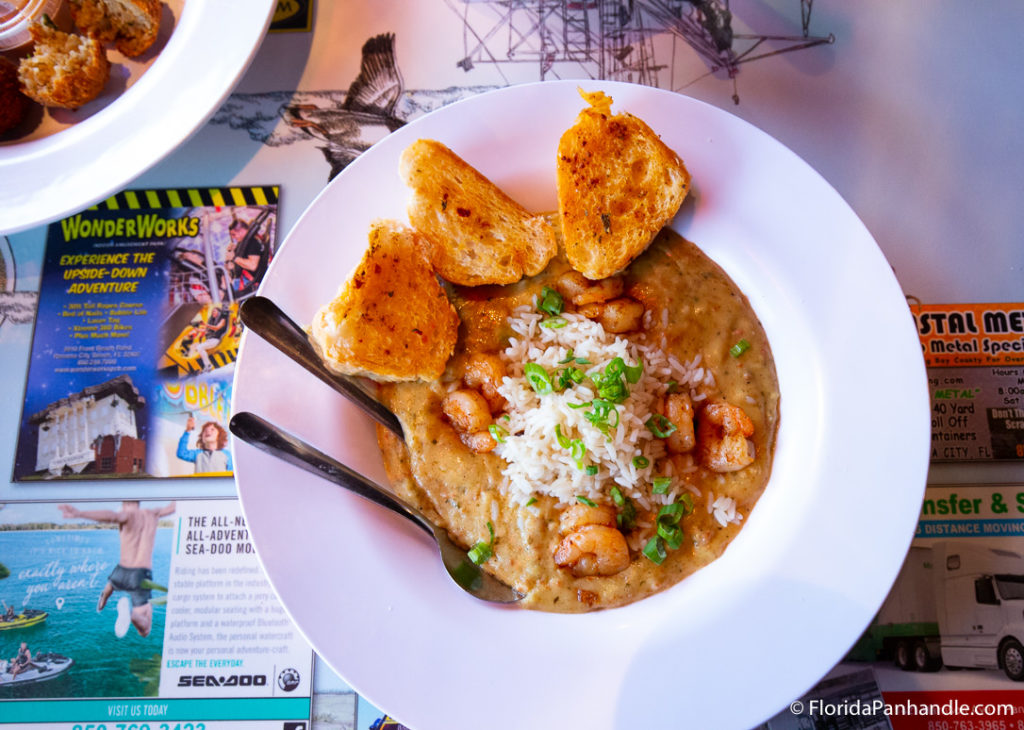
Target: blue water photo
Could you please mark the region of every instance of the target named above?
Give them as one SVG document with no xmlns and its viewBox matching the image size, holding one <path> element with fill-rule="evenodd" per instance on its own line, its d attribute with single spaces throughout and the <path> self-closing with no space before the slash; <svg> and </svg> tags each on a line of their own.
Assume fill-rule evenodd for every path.
<svg viewBox="0 0 1024 730">
<path fill-rule="evenodd" d="M 14 684 L 0 680 L 0 700 L 22 698 L 142 697 L 157 695 L 163 641 L 166 606 L 158 600 L 164 594 L 154 590 L 153 620 L 149 636 L 143 639 L 132 626 L 122 638 L 115 636 L 118 598 L 127 594 L 115 590 L 102 611 L 97 611 L 98 598 L 120 555 L 119 530 L 106 526 L 89 529 L 54 529 L 49 525 L 40 525 L 41 529 L 15 529 L 0 530 L 0 561 L 9 571 L 9 576 L 0 580 L 0 601 L 18 612 L 31 608 L 49 613 L 44 622 L 26 627 L 4 629 L 0 622 L 0 660 L 10 660 L 24 641 L 32 653 L 50 652 L 70 657 L 75 662 L 66 672 L 45 681 Z M 169 574 L 173 527 L 158 527 L 153 558 L 153 582 L 166 587 Z M 57 506 L 52 506 L 58 523 Z"/>
</svg>

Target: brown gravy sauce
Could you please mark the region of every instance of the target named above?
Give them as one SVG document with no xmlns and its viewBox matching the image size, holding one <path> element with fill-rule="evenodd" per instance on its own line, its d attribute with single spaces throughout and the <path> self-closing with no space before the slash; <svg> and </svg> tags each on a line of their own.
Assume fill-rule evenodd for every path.
<svg viewBox="0 0 1024 730">
<path fill-rule="evenodd" d="M 703 366 L 712 370 L 716 382 L 702 393 L 742 408 L 754 423 L 755 462 L 739 471 L 719 474 L 700 468 L 686 475 L 685 480 L 699 491 L 693 512 L 681 520 L 685 541 L 658 566 L 636 551 L 627 569 L 612 576 L 577 577 L 555 565 L 552 555 L 561 539 L 558 509 L 552 497 L 541 497 L 528 509 L 507 499 L 501 491 L 503 460 L 493 453 L 473 454 L 442 416 L 441 405 L 449 383 L 461 379 L 467 355 L 476 351 L 497 352 L 503 349 L 511 332 L 506 320 L 515 307 L 532 302 L 532 297 L 568 267 L 559 256 L 539 275 L 510 286 L 452 290 L 450 294 L 462 320 L 457 348 L 441 381 L 381 385 L 381 398 L 403 422 L 407 441 L 403 444 L 383 428 L 377 430 L 387 472 L 396 491 L 449 529 L 454 539 L 468 547 L 489 537 L 486 525 L 491 521 L 495 532 L 493 555 L 482 567 L 524 593 L 523 607 L 554 612 L 579 612 L 624 605 L 668 588 L 721 555 L 744 523 L 721 525 L 708 510 L 710 495 L 732 497 L 745 520 L 768 482 L 779 415 L 778 380 L 766 335 L 746 298 L 719 267 L 691 243 L 667 229 L 625 272 L 627 292 L 652 312 L 646 330 L 626 336 L 666 345 L 666 351 L 685 363 L 700 353 Z M 741 357 L 733 357 L 728 350 L 742 338 L 751 346 Z"/>
</svg>

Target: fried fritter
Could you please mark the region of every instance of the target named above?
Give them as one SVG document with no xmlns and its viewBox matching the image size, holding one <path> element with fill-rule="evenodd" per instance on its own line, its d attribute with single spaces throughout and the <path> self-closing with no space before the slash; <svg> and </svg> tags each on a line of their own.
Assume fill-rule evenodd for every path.
<svg viewBox="0 0 1024 730">
<path fill-rule="evenodd" d="M 0 135 L 19 125 L 27 113 L 31 101 L 21 92 L 18 82 L 18 68 L 13 62 L 4 57 L 0 57 Z"/>
<path fill-rule="evenodd" d="M 401 157 L 400 174 L 413 193 L 408 206 L 408 215 L 413 226 L 423 234 L 429 243 L 428 256 L 436 271 L 448 281 L 462 285 L 509 284 L 542 271 L 556 252 L 557 246 L 551 226 L 540 216 L 532 214 L 513 200 L 491 181 L 440 142 L 422 139 L 409 146 Z"/>
<path fill-rule="evenodd" d="M 34 23 L 29 28 L 34 44 L 32 53 L 19 62 L 18 76 L 22 92 L 27 96 L 45 106 L 75 109 L 93 100 L 100 95 L 110 76 L 110 66 L 101 43 L 95 39 L 60 31 L 50 24 Z"/>
<path fill-rule="evenodd" d="M 602 92 L 581 92 L 590 106 L 582 110 L 573 126 L 562 135 L 558 146 L 557 173 L 558 201 L 566 254 L 571 265 L 590 279 L 602 279 L 621 271 L 649 245 L 658 231 L 674 217 L 689 190 L 690 176 L 682 161 L 645 122 L 627 113 L 611 114 L 612 99 Z"/>
<path fill-rule="evenodd" d="M 126 56 L 133 57 L 140 55 L 152 46 L 158 35 L 162 5 L 161 0 L 70 0 L 70 10 L 74 23 L 81 32 L 96 38 L 104 43 L 112 43 L 118 51 Z"/>
<path fill-rule="evenodd" d="M 382 381 L 434 380 L 440 377 L 455 346 L 460 319 L 423 253 L 424 244 L 417 232 L 395 221 L 374 221 L 369 234 L 369 246 L 361 262 L 337 296 L 317 312 L 311 325 L 311 338 L 327 365 L 338 372 L 349 375 L 360 375 Z"/>
</svg>

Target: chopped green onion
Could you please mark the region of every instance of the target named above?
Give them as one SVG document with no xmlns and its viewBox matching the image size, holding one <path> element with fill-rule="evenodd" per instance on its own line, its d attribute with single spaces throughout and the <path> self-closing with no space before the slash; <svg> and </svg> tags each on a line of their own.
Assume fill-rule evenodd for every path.
<svg viewBox="0 0 1024 730">
<path fill-rule="evenodd" d="M 571 362 L 574 358 L 574 352 L 573 348 L 569 348 L 566 357 L 558 362 L 558 364 L 565 364 Z"/>
<path fill-rule="evenodd" d="M 657 516 L 657 522 L 660 524 L 677 525 L 684 514 L 685 509 L 682 503 L 678 502 L 674 502 L 661 507 Z"/>
<path fill-rule="evenodd" d="M 668 525 L 659 522 L 657 528 L 658 536 L 664 539 L 666 547 L 676 551 L 682 544 L 683 540 L 683 532 L 681 528 L 676 525 Z"/>
<path fill-rule="evenodd" d="M 469 559 L 469 555 L 467 552 L 467 558 L 463 560 L 449 572 L 458 585 L 473 591 L 478 590 L 482 585 L 482 570 Z"/>
<path fill-rule="evenodd" d="M 599 471 L 599 466 L 592 464 L 587 466 L 585 471 L 588 476 L 593 476 L 597 475 Z"/>
<path fill-rule="evenodd" d="M 657 438 L 666 438 L 678 429 L 677 427 L 663 415 L 659 414 L 652 414 L 644 424 Z"/>
<path fill-rule="evenodd" d="M 578 468 L 583 469 L 582 460 L 586 452 L 586 447 L 581 439 L 573 439 L 570 443 L 569 449 L 571 458 L 576 462 Z"/>
<path fill-rule="evenodd" d="M 564 307 L 564 301 L 562 295 L 551 287 L 543 287 L 537 307 L 541 311 L 554 316 L 560 315 L 563 311 Z"/>
<path fill-rule="evenodd" d="M 621 380 L 616 380 L 612 382 L 606 382 L 598 387 L 598 395 L 603 399 L 609 400 L 615 403 L 622 403 L 628 396 L 628 390 Z"/>
<path fill-rule="evenodd" d="M 509 414 L 503 414 L 502 417 L 502 419 L 506 421 L 510 421 L 511 419 Z"/>
<path fill-rule="evenodd" d="M 735 358 L 739 357 L 751 347 L 750 343 L 745 339 L 740 339 L 737 343 L 732 346 L 729 351 L 730 355 Z"/>
<path fill-rule="evenodd" d="M 558 376 L 558 385 L 560 390 L 571 387 L 575 384 L 581 383 L 585 378 L 585 374 L 577 368 L 571 367 L 560 370 Z"/>
<path fill-rule="evenodd" d="M 680 503 L 683 505 L 684 510 L 684 514 L 688 515 L 692 513 L 694 509 L 694 501 L 692 496 L 688 493 L 683 493 L 679 498 Z"/>
<path fill-rule="evenodd" d="M 568 449 L 571 443 L 570 439 L 561 432 L 561 428 L 560 424 L 556 424 L 555 429 L 555 435 L 558 442 L 561 447 Z"/>
<path fill-rule="evenodd" d="M 537 498 L 535 496 L 531 496 L 528 500 L 524 505 L 525 507 L 529 507 L 537 502 Z"/>
<path fill-rule="evenodd" d="M 481 565 L 489 559 L 493 554 L 490 546 L 486 543 L 481 541 L 472 548 L 469 551 L 467 555 L 472 562 L 477 565 Z"/>
<path fill-rule="evenodd" d="M 578 404 L 570 403 L 566 403 L 567 406 L 574 409 L 586 408 L 591 406 L 593 402 L 589 401 L 584 403 Z"/>
<path fill-rule="evenodd" d="M 489 559 L 493 554 L 493 546 L 495 538 L 494 528 L 492 524 L 489 520 L 486 525 L 490 535 L 490 542 L 480 541 L 469 550 L 467 554 L 468 558 L 476 565 L 481 565 Z"/>
<path fill-rule="evenodd" d="M 640 469 L 646 468 L 651 463 L 647 457 L 640 455 L 642 456 L 635 456 L 632 461 L 633 467 Z"/>
<path fill-rule="evenodd" d="M 590 507 L 597 507 L 596 503 L 586 497 L 581 495 L 577 495 L 576 499 L 578 502 Z"/>
<path fill-rule="evenodd" d="M 499 443 L 504 443 L 509 433 L 506 429 L 497 424 L 491 424 L 488 428 L 490 435 Z"/>
<path fill-rule="evenodd" d="M 541 327 L 558 329 L 567 326 L 568 322 L 564 317 L 557 316 L 543 320 L 540 324 Z"/>
<path fill-rule="evenodd" d="M 662 506 L 656 518 L 657 535 L 649 540 L 642 550 L 643 554 L 656 564 L 661 564 L 667 554 L 666 549 L 676 550 L 682 546 L 684 535 L 683 531 L 679 524 L 682 517 L 692 511 L 692 498 L 690 498 Z"/>
<path fill-rule="evenodd" d="M 624 366 L 624 373 L 627 380 L 630 384 L 636 384 L 642 375 L 644 368 L 642 359 L 639 359 L 637 366 Z"/>
<path fill-rule="evenodd" d="M 665 393 L 667 394 L 671 394 L 676 392 L 678 388 L 678 381 L 673 380 L 668 381 Z"/>
<path fill-rule="evenodd" d="M 624 496 L 620 489 L 616 486 L 613 486 L 610 491 L 611 496 L 615 505 L 621 509 L 616 516 L 617 523 L 620 529 L 626 531 L 630 530 L 635 526 L 636 510 L 631 500 Z"/>
<path fill-rule="evenodd" d="M 535 363 L 527 363 L 524 367 L 524 375 L 527 381 L 535 392 L 540 395 L 549 394 L 553 392 L 553 385 L 550 376 L 542 366 Z"/>
<path fill-rule="evenodd" d="M 598 372 L 590 376 L 597 389 L 599 397 L 618 403 L 623 402 L 629 395 L 628 388 L 621 378 L 626 370 L 625 362 L 620 356 L 611 360 L 605 368 L 603 373 Z"/>
<path fill-rule="evenodd" d="M 649 540 L 642 550 L 643 554 L 655 564 L 660 565 L 664 560 L 667 555 L 663 539 L 656 535 Z"/>
<path fill-rule="evenodd" d="M 575 358 L 575 362 L 578 364 L 585 365 L 591 364 L 591 362 L 586 358 Z"/>
<path fill-rule="evenodd" d="M 482 565 L 494 554 L 490 550 L 490 546 L 485 543 L 476 543 L 466 555 L 477 565 Z"/>
<path fill-rule="evenodd" d="M 657 494 L 666 494 L 671 486 L 671 477 L 655 477 L 652 481 L 652 493 Z"/>
<path fill-rule="evenodd" d="M 584 415 L 585 419 L 596 427 L 606 436 L 608 436 L 609 430 L 617 428 L 620 422 L 620 415 L 613 402 L 601 399 L 595 399 L 589 403 L 594 409 Z M 614 413 L 614 422 L 609 423 L 609 416 Z"/>
</svg>

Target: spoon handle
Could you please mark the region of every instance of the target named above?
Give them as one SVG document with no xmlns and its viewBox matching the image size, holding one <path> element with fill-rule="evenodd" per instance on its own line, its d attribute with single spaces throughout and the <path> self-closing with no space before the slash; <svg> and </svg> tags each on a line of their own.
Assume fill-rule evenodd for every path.
<svg viewBox="0 0 1024 730">
<path fill-rule="evenodd" d="M 259 416 L 249 412 L 239 412 L 230 419 L 229 428 L 235 436 L 263 451 L 345 488 L 377 504 L 387 508 L 407 518 L 433 536 L 434 532 L 432 525 L 418 510 L 375 483 L 320 451 L 278 428 Z"/>
<path fill-rule="evenodd" d="M 353 379 L 330 370 L 325 364 L 311 343 L 305 331 L 291 319 L 270 299 L 260 296 L 252 296 L 241 305 L 239 314 L 243 324 L 338 392 L 382 425 L 404 440 L 403 428 L 395 414 L 368 393 Z"/>
</svg>

